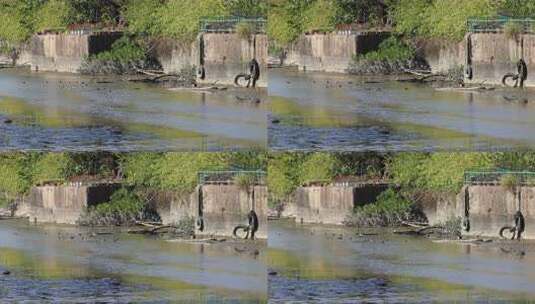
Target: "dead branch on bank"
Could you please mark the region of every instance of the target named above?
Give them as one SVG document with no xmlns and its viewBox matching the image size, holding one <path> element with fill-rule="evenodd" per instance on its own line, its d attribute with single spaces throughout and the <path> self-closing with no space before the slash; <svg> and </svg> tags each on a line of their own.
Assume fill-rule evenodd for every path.
<svg viewBox="0 0 535 304">
<path fill-rule="evenodd" d="M 166 233 L 162 230 L 174 228 L 173 226 L 169 225 L 163 225 L 162 223 L 156 222 L 148 222 L 136 221 L 135 224 L 139 226 L 145 227 L 145 229 L 141 229 L 129 230 L 128 233 L 133 234 L 149 234 Z"/>
</svg>

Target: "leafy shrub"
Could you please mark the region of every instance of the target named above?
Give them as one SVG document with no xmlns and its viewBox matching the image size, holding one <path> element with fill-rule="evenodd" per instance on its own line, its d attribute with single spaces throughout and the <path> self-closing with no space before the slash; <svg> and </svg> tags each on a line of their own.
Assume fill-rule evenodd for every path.
<svg viewBox="0 0 535 304">
<path fill-rule="evenodd" d="M 394 182 L 408 189 L 415 189 L 421 191 L 431 191 L 456 193 L 462 188 L 464 172 L 469 169 L 477 168 L 482 169 L 495 168 L 492 153 L 470 153 L 448 152 L 427 153 L 400 153 L 393 155 L 387 163 L 387 169 Z"/>
<path fill-rule="evenodd" d="M 104 61 L 111 61 L 123 63 L 142 61 L 146 59 L 146 54 L 144 50 L 136 43 L 130 37 L 124 36 L 113 43 L 110 51 L 102 52 L 94 56 L 94 59 Z"/>
<path fill-rule="evenodd" d="M 32 183 L 36 184 L 40 184 L 46 181 L 53 181 L 64 182 L 69 176 L 69 171 L 74 164 L 71 158 L 65 153 L 60 153 L 56 154 L 51 153 L 45 154 L 37 160 L 34 166 L 33 170 Z"/>
<path fill-rule="evenodd" d="M 40 7 L 36 14 L 35 31 L 42 31 L 48 29 L 58 29 L 65 28 L 68 24 L 70 20 L 69 19 L 73 13 L 72 8 L 67 1 L 63 0 L 50 0 Z"/>
<path fill-rule="evenodd" d="M 452 0 L 448 1 L 434 0 L 430 1 L 426 0 L 402 0 L 392 3 L 391 12 L 397 31 L 404 34 L 413 35 L 429 38 L 437 38 L 457 41 L 462 39 L 466 32 L 466 22 L 468 18 L 476 16 L 478 17 L 495 16 L 500 8 L 500 1 L 488 0 Z M 451 12 L 453 7 L 455 13 Z"/>
<path fill-rule="evenodd" d="M 338 166 L 338 163 L 334 154 L 330 153 L 317 152 L 309 155 L 304 161 L 300 168 L 300 184 L 316 181 L 323 181 L 328 183 L 332 181 L 336 174 L 336 170 Z"/>
<path fill-rule="evenodd" d="M 313 4 L 308 7 L 304 12 L 303 29 L 308 32 L 329 32 L 334 30 L 335 26 L 336 10 L 333 6 L 332 1 L 328 0 L 316 0 Z"/>
<path fill-rule="evenodd" d="M 145 203 L 133 192 L 125 188 L 121 188 L 112 195 L 109 202 L 99 204 L 94 207 L 90 207 L 82 217 L 81 224 L 86 225 L 120 225 L 131 224 L 138 220 L 144 219 Z"/>
<path fill-rule="evenodd" d="M 357 61 L 364 60 L 373 62 L 378 61 L 407 61 L 414 58 L 415 54 L 415 50 L 411 47 L 404 43 L 397 37 L 391 36 L 379 44 L 377 51 L 372 51 L 367 53 L 363 55 L 359 55 L 356 59 Z"/>
<path fill-rule="evenodd" d="M 347 221 L 348 226 L 365 227 L 372 227 L 383 226 L 383 227 L 400 225 L 403 221 L 412 220 L 415 215 L 412 203 L 400 195 L 399 192 L 392 189 L 388 189 L 379 195 L 376 202 L 374 203 L 356 207 L 353 213 Z"/>
<path fill-rule="evenodd" d="M 121 164 L 128 183 L 133 185 L 153 188 L 163 190 L 170 190 L 188 193 L 192 191 L 198 183 L 198 172 L 205 170 L 223 170 L 228 169 L 230 163 L 229 154 L 221 153 L 201 153 L 185 152 L 183 153 L 132 153 L 123 155 L 121 159 Z"/>
<path fill-rule="evenodd" d="M 161 26 L 161 32 L 162 36 L 176 38 L 186 41 L 193 41 L 199 31 L 199 24 L 202 17 L 221 16 L 221 17 L 230 16 L 223 0 L 205 0 L 201 1 L 197 0 L 170 0 L 159 9 L 158 15 Z"/>
</svg>

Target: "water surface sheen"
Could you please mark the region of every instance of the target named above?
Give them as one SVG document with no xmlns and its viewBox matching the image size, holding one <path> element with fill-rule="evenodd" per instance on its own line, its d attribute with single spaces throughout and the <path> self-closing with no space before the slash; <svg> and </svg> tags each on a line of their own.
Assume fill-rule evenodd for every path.
<svg viewBox="0 0 535 304">
<path fill-rule="evenodd" d="M 264 246 L 257 244 L 256 250 L 244 250 L 243 246 L 252 244 L 228 243 L 209 244 L 174 242 L 122 233 L 95 236 L 93 230 L 81 228 L 49 225 L 31 225 L 24 221 L 0 220 L 0 299 L 10 302 L 34 301 L 38 302 L 103 303 L 162 302 L 199 302 L 261 303 L 267 301 L 267 288 Z M 10 275 L 1 275 L 6 269 L 10 271 Z"/>
<path fill-rule="evenodd" d="M 265 90 L 244 90 L 235 89 L 214 92 L 183 90 L 173 91 L 153 85 L 130 82 L 117 77 L 91 77 L 72 74 L 48 73 L 37 73 L 22 69 L 2 69 L 0 73 L 0 150 L 20 150 L 85 151 L 100 150 L 121 151 L 144 150 L 192 150 L 197 151 L 232 150 L 256 148 L 265 148 L 267 140 L 266 124 L 267 108 Z"/>
<path fill-rule="evenodd" d="M 270 222 L 268 264 L 270 269 L 269 284 L 270 303 L 283 303 L 287 301 L 298 301 L 303 303 L 320 302 L 352 303 L 365 302 L 369 303 L 476 302 L 523 302 L 535 299 L 535 256 L 527 254 L 523 257 L 513 257 L 503 253 L 497 247 L 450 243 L 437 243 L 425 238 L 401 236 L 390 234 L 368 235 L 358 235 L 354 230 L 342 228 L 305 226 L 284 221 Z"/>
<path fill-rule="evenodd" d="M 345 75 L 300 72 L 284 69 L 272 69 L 269 74 L 269 92 L 272 108 L 270 116 L 269 135 L 270 148 L 277 150 L 307 150 L 311 149 L 345 151 L 397 151 L 415 150 L 419 151 L 442 150 L 502 150 L 535 145 L 535 133 L 531 132 L 535 125 L 535 92 L 527 90 L 499 89 L 491 91 L 465 91 L 437 89 L 428 84 L 401 82 L 375 77 L 361 77 Z"/>
</svg>

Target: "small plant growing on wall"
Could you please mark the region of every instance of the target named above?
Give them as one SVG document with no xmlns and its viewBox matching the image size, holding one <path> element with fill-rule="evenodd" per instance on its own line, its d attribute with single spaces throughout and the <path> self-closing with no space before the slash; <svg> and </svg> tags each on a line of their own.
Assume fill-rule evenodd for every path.
<svg viewBox="0 0 535 304">
<path fill-rule="evenodd" d="M 509 21 L 504 26 L 504 34 L 505 34 L 507 38 L 517 40 L 522 32 L 522 26 L 518 23 L 513 22 Z"/>
<path fill-rule="evenodd" d="M 234 177 L 234 182 L 239 188 L 244 190 L 248 192 L 249 192 L 251 188 L 255 185 L 256 181 L 256 177 L 254 176 L 255 175 L 242 173 L 243 174 L 239 174 Z"/>
<path fill-rule="evenodd" d="M 236 32 L 239 37 L 244 40 L 249 40 L 252 35 L 255 34 L 255 29 L 253 24 L 249 22 L 246 22 L 242 21 L 236 25 Z"/>
<path fill-rule="evenodd" d="M 511 174 L 507 174 L 502 176 L 500 182 L 501 186 L 506 190 L 511 192 L 515 192 L 516 189 L 520 182 L 517 176 Z"/>
</svg>

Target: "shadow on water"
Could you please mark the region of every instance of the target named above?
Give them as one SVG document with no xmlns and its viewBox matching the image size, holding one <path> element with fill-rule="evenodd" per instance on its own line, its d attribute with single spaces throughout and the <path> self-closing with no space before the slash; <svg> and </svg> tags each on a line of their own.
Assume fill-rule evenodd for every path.
<svg viewBox="0 0 535 304">
<path fill-rule="evenodd" d="M 0 77 L 0 149 L 5 150 L 103 150 L 223 150 L 232 150 L 248 148 L 265 148 L 267 140 L 266 127 L 267 104 L 265 90 L 259 89 L 255 91 L 233 90 L 212 92 L 180 90 L 174 91 L 146 84 L 134 83 L 111 77 L 101 78 L 67 74 L 45 73 L 32 73 L 27 70 L 2 70 Z"/>
<path fill-rule="evenodd" d="M 390 302 L 478 302 L 499 301 L 508 302 L 515 301 L 522 302 L 535 299 L 535 292 L 532 287 L 535 283 L 535 257 L 527 255 L 523 258 L 514 258 L 504 255 L 496 248 L 466 244 L 438 243 L 424 238 L 399 236 L 379 230 L 373 230 L 377 235 L 360 235 L 354 230 L 344 228 L 303 225 L 299 225 L 285 221 L 270 222 L 268 258 L 270 301 L 274 303 L 296 300 L 307 302 L 351 301 Z"/>
<path fill-rule="evenodd" d="M 318 73 L 305 73 L 282 69 L 270 70 L 270 83 L 268 92 L 272 109 L 269 119 L 269 145 L 276 150 L 307 150 L 311 149 L 334 150 L 374 150 L 378 151 L 423 150 L 497 150 L 506 150 L 535 144 L 535 135 L 526 131 L 535 126 L 534 113 L 535 92 L 529 90 L 521 91 L 502 90 L 486 91 L 472 91 L 438 90 L 429 85 L 353 76 Z"/>
<path fill-rule="evenodd" d="M 261 244 L 257 245 L 260 253 L 256 255 L 243 253 L 238 254 L 232 244 L 221 243 L 217 244 L 174 242 L 122 233 L 95 236 L 92 229 L 63 226 L 45 225 L 29 225 L 25 221 L 0 221 L 0 293 L 1 299 L 15 302 L 32 300 L 36 301 L 115 302 L 126 303 L 144 301 L 186 301 L 255 303 L 267 301 L 265 254 Z M 10 271 L 9 276 L 1 274 L 6 269 Z"/>
</svg>

